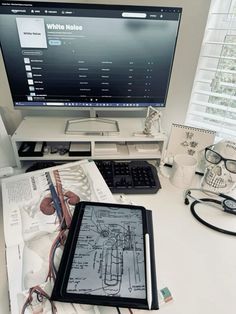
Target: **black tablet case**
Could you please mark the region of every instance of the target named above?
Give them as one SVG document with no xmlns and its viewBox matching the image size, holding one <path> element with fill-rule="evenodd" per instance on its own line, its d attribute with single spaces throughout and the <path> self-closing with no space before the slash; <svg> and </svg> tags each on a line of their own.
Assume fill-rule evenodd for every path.
<svg viewBox="0 0 236 314">
<path fill-rule="evenodd" d="M 116 304 L 110 300 L 109 301 L 109 296 L 105 297 L 101 297 L 101 302 L 94 302 L 91 300 L 86 301 L 82 300 L 82 302 L 78 297 L 74 297 L 74 299 L 65 297 L 60 294 L 60 290 L 62 283 L 62 277 L 57 275 L 51 297 L 51 300 L 56 301 L 74 303 L 88 304 L 108 306 L 113 306 L 129 308 L 133 308 L 148 309 L 148 305 L 140 306 L 140 304 L 134 303 L 133 304 L 125 302 L 121 303 L 120 300 Z M 157 287 L 156 265 L 155 261 L 154 236 L 153 229 L 152 210 L 146 210 L 146 227 L 149 234 L 150 242 L 150 258 L 151 266 L 152 288 L 152 305 L 150 309 L 155 310 L 159 309 Z M 59 273 L 61 272 L 65 265 L 70 248 L 67 244 L 71 240 L 71 236 L 70 231 L 66 242 L 61 261 L 58 272 Z M 77 222 L 72 220 L 71 228 L 74 229 Z"/>
</svg>

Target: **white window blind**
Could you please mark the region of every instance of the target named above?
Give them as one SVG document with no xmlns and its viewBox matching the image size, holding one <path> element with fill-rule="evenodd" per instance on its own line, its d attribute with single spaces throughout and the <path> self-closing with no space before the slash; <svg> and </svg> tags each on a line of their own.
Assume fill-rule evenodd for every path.
<svg viewBox="0 0 236 314">
<path fill-rule="evenodd" d="M 218 138 L 236 138 L 236 0 L 212 0 L 207 24 L 200 55 L 190 102 L 189 109 L 187 114 L 186 123 L 191 126 L 206 128 L 216 131 Z"/>
</svg>

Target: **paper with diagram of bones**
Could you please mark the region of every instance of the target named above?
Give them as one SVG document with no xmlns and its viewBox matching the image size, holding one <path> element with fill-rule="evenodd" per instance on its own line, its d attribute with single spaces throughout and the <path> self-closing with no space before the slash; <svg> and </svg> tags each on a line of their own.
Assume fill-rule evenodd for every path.
<svg viewBox="0 0 236 314">
<path fill-rule="evenodd" d="M 49 253 L 53 242 L 58 234 L 60 225 L 58 215 L 60 204 L 57 200 L 57 196 L 72 215 L 75 204 L 80 201 L 115 202 L 111 193 L 93 161 L 84 160 L 51 168 L 23 174 L 4 179 L 2 185 L 4 228 L 6 247 L 7 265 L 11 306 L 11 313 L 19 313 L 30 288 L 37 285 L 43 286 L 50 293 L 51 288 L 49 284 L 45 282 L 48 273 L 49 263 Z M 79 305 L 63 304 L 57 304 L 57 313 L 83 313 L 83 309 Z M 63 249 L 57 249 L 55 256 L 55 265 L 58 267 Z M 24 313 L 34 313 L 36 307 L 43 306 L 43 304 L 34 304 L 32 307 L 28 306 Z M 45 301 L 44 313 L 51 313 L 50 306 L 48 312 L 45 308 L 49 305 Z"/>
</svg>

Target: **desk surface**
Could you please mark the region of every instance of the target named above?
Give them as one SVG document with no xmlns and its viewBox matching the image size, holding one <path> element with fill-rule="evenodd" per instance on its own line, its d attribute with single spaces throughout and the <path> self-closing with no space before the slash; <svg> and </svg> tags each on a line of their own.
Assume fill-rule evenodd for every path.
<svg viewBox="0 0 236 314">
<path fill-rule="evenodd" d="M 183 191 L 171 185 L 167 179 L 161 176 L 160 177 L 162 188 L 156 195 L 128 195 L 126 200 L 130 200 L 135 204 L 143 205 L 147 208 L 152 209 L 153 213 L 158 284 L 159 288 L 168 286 L 173 296 L 174 300 L 160 307 L 159 313 L 168 314 L 197 314 L 201 313 L 208 314 L 220 314 L 224 313 L 231 314 L 235 313 L 236 305 L 236 238 L 232 236 L 222 234 L 209 229 L 197 222 L 190 213 L 189 206 L 184 205 L 183 200 Z M 3 234 L 2 213 L 1 209 L 0 242 L 0 276 L 1 280 L 0 287 L 0 313 L 4 314 L 8 314 L 8 291 L 6 269 L 4 239 Z M 224 222 L 227 229 L 227 224 L 234 225 L 236 230 L 236 216 L 230 215 L 205 206 L 206 215 L 214 224 L 214 219 Z M 106 314 L 116 313 L 116 309 L 102 307 L 100 312 Z M 197 175 L 194 182 L 196 187 L 199 183 L 199 179 Z M 139 309 L 138 313 L 148 313 Z M 126 309 L 121 312 L 127 313 Z"/>
</svg>

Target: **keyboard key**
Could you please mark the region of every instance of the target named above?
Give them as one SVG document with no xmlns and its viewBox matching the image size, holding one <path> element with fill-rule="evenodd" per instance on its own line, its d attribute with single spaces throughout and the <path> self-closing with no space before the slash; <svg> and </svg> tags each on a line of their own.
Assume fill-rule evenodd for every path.
<svg viewBox="0 0 236 314">
<path fill-rule="evenodd" d="M 142 160 L 128 161 L 101 160 L 100 160 L 95 161 L 96 164 L 112 193 L 138 194 L 149 194 L 156 193 L 161 187 L 157 173 L 156 168 L 152 165 L 147 162 Z"/>
</svg>

